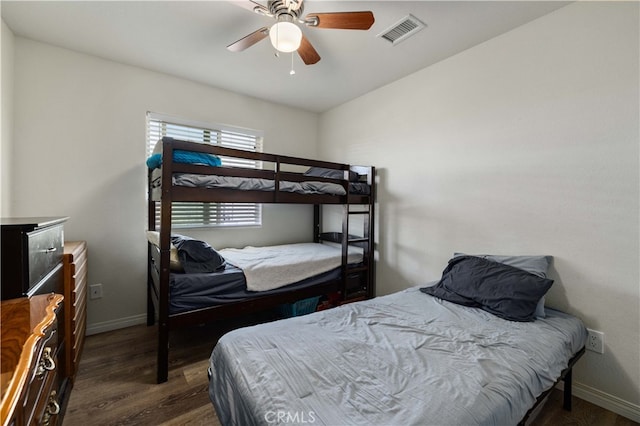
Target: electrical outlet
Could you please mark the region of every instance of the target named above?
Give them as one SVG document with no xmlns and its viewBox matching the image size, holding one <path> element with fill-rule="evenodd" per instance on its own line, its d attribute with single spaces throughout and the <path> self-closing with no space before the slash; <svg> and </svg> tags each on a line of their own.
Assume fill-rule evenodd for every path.
<svg viewBox="0 0 640 426">
<path fill-rule="evenodd" d="M 95 284 L 89 286 L 90 292 L 90 299 L 97 299 L 102 298 L 103 295 L 102 290 L 102 284 Z"/>
<path fill-rule="evenodd" d="M 588 333 L 587 343 L 586 345 L 586 349 L 602 354 L 604 353 L 604 333 L 602 332 L 590 329 L 587 329 Z"/>
</svg>

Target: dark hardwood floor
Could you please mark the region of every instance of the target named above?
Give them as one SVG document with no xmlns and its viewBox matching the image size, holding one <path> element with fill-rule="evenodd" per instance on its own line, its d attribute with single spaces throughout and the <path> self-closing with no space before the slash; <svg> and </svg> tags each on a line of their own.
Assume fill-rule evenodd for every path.
<svg viewBox="0 0 640 426">
<path fill-rule="evenodd" d="M 554 426 L 558 425 L 565 426 L 637 426 L 638 423 L 576 397 L 572 397 L 572 412 L 565 411 L 562 407 L 563 399 L 562 391 L 554 390 L 550 395 L 543 409 L 531 424 L 533 426 Z"/>
<path fill-rule="evenodd" d="M 228 323 L 223 328 L 208 326 L 185 328 L 171 333 L 169 381 L 159 385 L 155 383 L 156 343 L 157 328 L 142 325 L 87 337 L 79 369 L 64 420 L 64 426 L 113 425 L 220 425 L 208 396 L 207 379 L 208 358 L 215 343 L 222 333 L 239 325 Z M 616 414 L 574 397 L 572 413 L 562 410 L 562 392 L 554 391 L 541 412 L 530 425 L 535 426 L 567 425 L 628 426 L 638 424 Z"/>
<path fill-rule="evenodd" d="M 63 422 L 64 426 L 87 425 L 219 425 L 212 405 L 208 398 L 207 377 L 208 357 L 219 335 L 204 327 L 183 329 L 171 334 L 169 379 L 166 383 L 156 384 L 156 362 L 157 326 L 149 327 L 142 325 L 87 337 L 78 372 Z"/>
</svg>

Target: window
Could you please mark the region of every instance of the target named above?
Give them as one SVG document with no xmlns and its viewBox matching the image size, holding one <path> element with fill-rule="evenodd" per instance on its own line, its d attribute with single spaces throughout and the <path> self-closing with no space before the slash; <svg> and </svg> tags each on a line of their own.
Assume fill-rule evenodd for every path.
<svg viewBox="0 0 640 426">
<path fill-rule="evenodd" d="M 262 152 L 262 134 L 256 131 L 203 123 L 192 122 L 149 112 L 147 116 L 147 156 L 151 155 L 157 141 L 166 136 L 182 140 L 209 143 L 226 147 L 258 152 Z M 172 204 L 172 228 L 201 227 L 230 226 L 252 226 L 261 225 L 261 215 L 262 205 L 255 203 L 197 203 L 176 202 Z M 258 161 L 221 157 L 222 165 L 227 166 L 254 168 L 261 168 L 262 164 Z M 159 224 L 159 208 L 156 208 L 156 223 Z"/>
</svg>

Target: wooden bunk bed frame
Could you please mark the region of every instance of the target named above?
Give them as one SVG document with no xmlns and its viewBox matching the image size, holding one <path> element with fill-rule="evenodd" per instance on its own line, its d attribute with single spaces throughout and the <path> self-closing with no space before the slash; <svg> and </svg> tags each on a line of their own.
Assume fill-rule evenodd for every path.
<svg viewBox="0 0 640 426">
<path fill-rule="evenodd" d="M 156 231 L 156 211 L 160 207 L 159 251 L 148 243 L 147 316 L 147 325 L 154 325 L 158 316 L 157 382 L 162 383 L 168 380 L 169 332 L 174 328 L 205 323 L 235 317 L 316 296 L 339 293 L 343 303 L 375 297 L 374 240 L 375 168 L 240 150 L 206 144 L 183 141 L 165 137 L 162 141 L 162 155 L 161 198 L 153 200 L 152 170 L 149 170 L 148 205 L 148 230 Z M 314 242 L 330 241 L 341 244 L 342 250 L 341 277 L 310 287 L 279 294 L 268 294 L 241 301 L 173 314 L 169 313 L 170 277 L 170 247 L 172 202 L 240 202 L 302 204 L 314 205 Z M 186 173 L 268 179 L 275 181 L 275 190 L 269 191 L 195 188 L 172 185 L 173 173 Z M 174 162 L 174 150 L 206 153 L 220 156 L 255 160 L 273 164 L 273 170 L 218 167 L 178 163 Z M 308 176 L 300 172 L 286 171 L 292 167 L 299 169 L 313 167 L 341 170 L 345 172 L 354 171 L 361 175 L 365 175 L 370 189 L 369 195 L 349 194 L 349 181 Z M 279 181 L 297 182 L 316 181 L 341 184 L 347 195 L 307 194 L 290 193 L 279 190 Z M 322 205 L 342 205 L 342 232 L 322 233 Z M 357 266 L 348 265 L 347 258 L 349 245 L 362 247 L 363 251 L 363 262 Z M 349 218 L 354 215 L 362 216 L 363 235 L 355 236 L 349 235 Z M 354 210 L 350 209 L 354 205 L 364 206 Z M 152 263 L 159 261 L 158 270 Z"/>
</svg>

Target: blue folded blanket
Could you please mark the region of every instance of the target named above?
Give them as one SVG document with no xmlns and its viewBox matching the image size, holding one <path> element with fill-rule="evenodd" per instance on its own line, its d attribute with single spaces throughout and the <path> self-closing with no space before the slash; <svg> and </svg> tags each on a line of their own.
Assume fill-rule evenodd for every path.
<svg viewBox="0 0 640 426">
<path fill-rule="evenodd" d="M 173 162 L 191 164 L 201 164 L 211 166 L 221 166 L 221 161 L 219 157 L 215 155 L 206 153 L 188 151 L 178 150 L 174 150 L 173 156 L 175 161 Z M 162 154 L 158 153 L 152 155 L 146 160 L 146 164 L 149 169 L 159 168 L 162 163 Z"/>
</svg>

